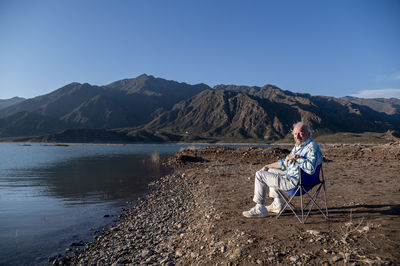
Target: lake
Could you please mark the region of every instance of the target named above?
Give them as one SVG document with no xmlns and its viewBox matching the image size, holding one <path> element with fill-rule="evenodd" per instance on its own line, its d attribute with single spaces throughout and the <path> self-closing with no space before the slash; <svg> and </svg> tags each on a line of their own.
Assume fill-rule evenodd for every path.
<svg viewBox="0 0 400 266">
<path fill-rule="evenodd" d="M 188 144 L 138 144 L 116 145 L 73 145 L 63 146 L 36 144 L 6 143 L 0 143 L 0 265 L 28 265 L 47 264 L 48 257 L 63 253 L 73 242 L 90 241 L 96 231 L 115 222 L 122 209 L 128 207 L 147 192 L 148 183 L 171 172 L 159 163 L 164 158 L 192 145 Z M 210 145 L 195 144 L 196 147 L 205 147 Z"/>
</svg>

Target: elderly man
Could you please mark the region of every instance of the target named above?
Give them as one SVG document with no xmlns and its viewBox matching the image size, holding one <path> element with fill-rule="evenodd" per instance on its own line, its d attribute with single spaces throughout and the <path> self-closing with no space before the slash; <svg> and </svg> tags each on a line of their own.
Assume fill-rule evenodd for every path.
<svg viewBox="0 0 400 266">
<path fill-rule="evenodd" d="M 318 165 L 322 163 L 322 154 L 319 147 L 311 138 L 311 129 L 308 125 L 301 122 L 294 124 L 293 131 L 295 146 L 286 158 L 274 163 L 266 165 L 260 170 L 256 172 L 255 177 L 254 195 L 253 200 L 256 204 L 256 206 L 249 210 L 243 212 L 243 216 L 250 218 L 260 217 L 264 217 L 268 216 L 268 212 L 273 213 L 279 213 L 283 206 L 282 200 L 277 192 L 277 189 L 284 190 L 290 190 L 296 187 L 299 179 L 298 174 L 298 169 L 299 167 L 307 173 L 309 174 L 313 174 Z M 269 188 L 269 196 L 275 199 L 270 206 L 265 206 L 266 191 L 267 185 Z"/>
</svg>

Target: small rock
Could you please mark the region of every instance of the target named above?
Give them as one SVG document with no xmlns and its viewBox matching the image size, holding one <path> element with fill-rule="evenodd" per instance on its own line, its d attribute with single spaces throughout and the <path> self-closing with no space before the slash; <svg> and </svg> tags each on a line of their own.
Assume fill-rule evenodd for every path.
<svg viewBox="0 0 400 266">
<path fill-rule="evenodd" d="M 225 245 L 221 246 L 220 249 L 221 253 L 222 253 L 226 252 L 226 248 L 227 249 Z"/>
<path fill-rule="evenodd" d="M 195 258 L 199 257 L 199 254 L 194 252 L 191 252 L 190 254 L 191 258 Z"/>
<path fill-rule="evenodd" d="M 142 257 L 152 256 L 150 255 L 152 255 L 152 251 L 148 249 L 143 249 L 141 253 Z"/>
<path fill-rule="evenodd" d="M 343 259 L 342 258 L 341 256 L 335 256 L 333 257 L 329 260 L 333 263 L 337 262 Z"/>
<path fill-rule="evenodd" d="M 307 233 L 311 234 L 316 236 L 321 234 L 321 232 L 316 230 L 307 230 Z"/>
<path fill-rule="evenodd" d="M 83 246 L 84 244 L 84 242 L 82 241 L 77 241 L 79 242 L 74 242 L 70 245 L 73 246 Z"/>
<path fill-rule="evenodd" d="M 237 258 L 241 256 L 241 250 L 242 249 L 238 248 L 237 249 L 236 248 L 230 256 L 230 260 L 231 258 L 232 260 Z"/>
<path fill-rule="evenodd" d="M 169 257 L 167 257 L 165 258 L 158 262 L 161 264 L 163 264 L 170 260 Z"/>
<path fill-rule="evenodd" d="M 173 266 L 176 264 L 172 263 L 174 262 L 170 260 L 168 261 L 163 265 L 169 266 Z"/>
<path fill-rule="evenodd" d="M 369 232 L 371 228 L 369 226 L 365 226 L 361 229 L 357 231 L 360 233 L 364 233 Z"/>
<path fill-rule="evenodd" d="M 292 262 L 296 262 L 299 258 L 298 256 L 292 256 L 288 259 Z"/>
</svg>

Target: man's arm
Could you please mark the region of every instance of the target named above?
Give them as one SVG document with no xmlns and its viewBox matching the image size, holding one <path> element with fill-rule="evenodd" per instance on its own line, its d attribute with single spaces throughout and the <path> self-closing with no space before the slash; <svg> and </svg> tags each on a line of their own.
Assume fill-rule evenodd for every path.
<svg viewBox="0 0 400 266">
<path fill-rule="evenodd" d="M 271 168 L 277 169 L 281 169 L 280 164 L 279 166 L 278 162 L 274 162 L 276 163 L 273 163 L 266 165 L 262 168 L 261 169 L 262 171 L 266 171 Z"/>
</svg>

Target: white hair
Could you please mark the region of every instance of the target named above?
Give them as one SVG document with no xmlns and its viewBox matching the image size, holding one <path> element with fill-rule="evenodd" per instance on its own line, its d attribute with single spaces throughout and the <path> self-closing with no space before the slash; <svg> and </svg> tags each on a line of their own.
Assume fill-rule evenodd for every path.
<svg viewBox="0 0 400 266">
<path fill-rule="evenodd" d="M 293 125 L 293 131 L 295 127 L 300 126 L 300 128 L 304 128 L 309 132 L 310 138 L 312 135 L 312 131 L 311 127 L 307 124 L 300 121 L 301 122 L 298 122 L 294 124 Z"/>
</svg>

